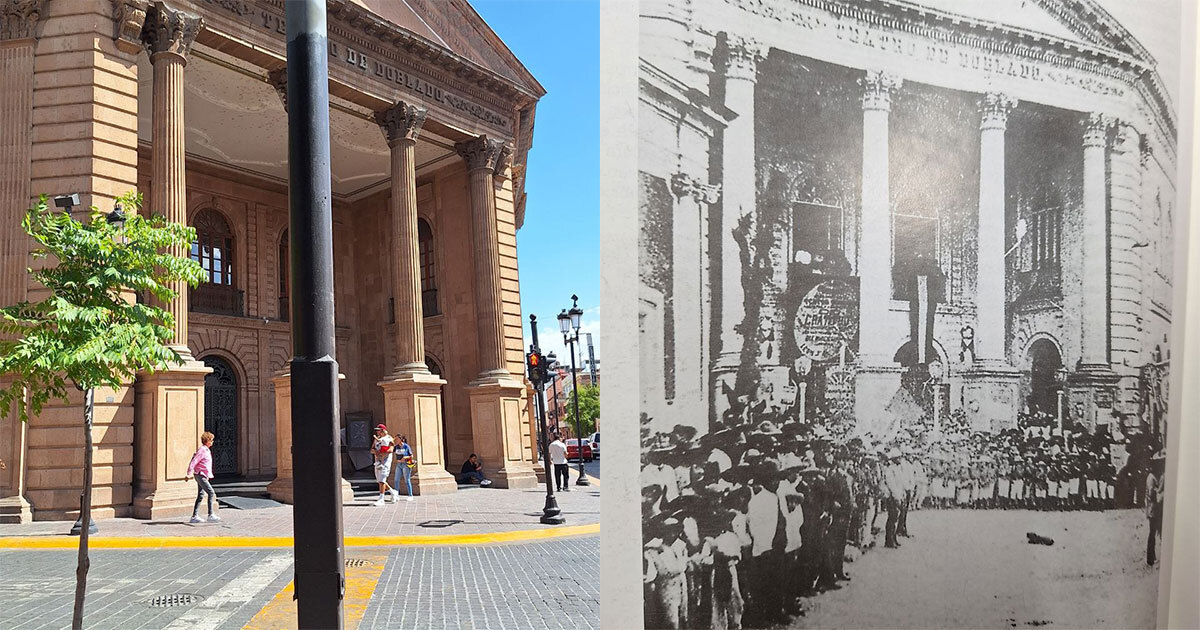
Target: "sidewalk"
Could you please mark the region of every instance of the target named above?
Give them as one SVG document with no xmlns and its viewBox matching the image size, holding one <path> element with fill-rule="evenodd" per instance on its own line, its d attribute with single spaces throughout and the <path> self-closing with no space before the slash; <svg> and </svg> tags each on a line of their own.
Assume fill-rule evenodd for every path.
<svg viewBox="0 0 1200 630">
<path fill-rule="evenodd" d="M 398 502 L 373 507 L 374 496 L 345 503 L 343 510 L 343 530 L 349 546 L 351 537 L 363 538 L 359 546 L 383 537 L 393 537 L 389 540 L 376 540 L 379 544 L 454 544 L 457 537 L 463 537 L 457 544 L 538 539 L 567 534 L 597 533 L 600 519 L 600 499 L 599 482 L 589 487 L 572 486 L 571 492 L 556 493 L 558 504 L 567 520 L 566 527 L 542 525 L 539 520 L 545 501 L 545 485 L 522 490 L 470 487 L 448 495 L 419 496 L 410 502 L 402 496 Z M 221 523 L 189 524 L 187 516 L 153 520 L 126 518 L 96 519 L 99 533 L 90 537 L 100 543 L 106 538 L 192 538 L 241 537 L 251 539 L 244 546 L 277 546 L 292 536 L 292 505 L 242 510 L 222 506 L 218 510 Z M 26 524 L 0 524 L 0 547 L 12 548 L 17 541 L 3 539 L 15 537 L 59 537 L 75 539 L 66 535 L 73 523 L 60 521 L 37 521 Z M 429 537 L 425 543 L 416 537 Z M 274 545 L 264 539 L 276 539 Z"/>
</svg>

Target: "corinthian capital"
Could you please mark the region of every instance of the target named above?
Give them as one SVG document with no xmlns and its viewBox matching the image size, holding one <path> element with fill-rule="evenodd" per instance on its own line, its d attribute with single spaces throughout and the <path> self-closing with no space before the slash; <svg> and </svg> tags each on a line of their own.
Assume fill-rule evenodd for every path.
<svg viewBox="0 0 1200 630">
<path fill-rule="evenodd" d="M 481 135 L 470 140 L 457 143 L 455 147 L 458 154 L 466 161 L 469 170 L 484 169 L 495 172 L 506 149 L 504 141 L 485 135 Z"/>
<path fill-rule="evenodd" d="M 689 195 L 698 203 L 711 205 L 719 201 L 720 185 L 705 184 L 684 173 L 677 173 L 672 176 L 671 188 L 676 197 L 682 198 Z"/>
<path fill-rule="evenodd" d="M 160 53 L 170 53 L 178 56 L 186 62 L 192 45 L 204 25 L 202 18 L 175 8 L 159 0 L 149 8 L 142 33 L 142 39 L 147 50 L 151 57 Z"/>
<path fill-rule="evenodd" d="M 143 47 L 141 35 L 143 30 L 149 4 L 148 0 L 111 0 L 113 7 L 114 30 L 113 39 L 119 49 L 126 53 L 137 54 Z"/>
<path fill-rule="evenodd" d="M 1085 148 L 1090 147 L 1102 147 L 1106 146 L 1109 133 L 1113 128 L 1117 122 L 1115 118 L 1109 115 L 1092 111 L 1084 122 L 1083 144 Z"/>
<path fill-rule="evenodd" d="M 44 10 L 45 0 L 0 0 L 0 41 L 35 37 L 35 30 Z"/>
<path fill-rule="evenodd" d="M 862 106 L 864 110 L 875 110 L 890 111 L 892 94 L 902 86 L 902 79 L 894 75 L 881 71 L 867 71 L 864 77 L 858 80 L 859 85 L 863 87 Z"/>
<path fill-rule="evenodd" d="M 767 47 L 752 38 L 731 34 L 727 34 L 727 44 L 728 52 L 726 68 L 726 78 L 754 81 L 756 77 L 757 65 L 766 55 Z"/>
<path fill-rule="evenodd" d="M 982 116 L 980 129 L 994 129 L 1005 130 L 1008 116 L 1018 103 L 1017 99 L 998 92 L 986 92 L 979 103 Z"/>
<path fill-rule="evenodd" d="M 427 114 L 427 108 L 401 101 L 399 101 L 387 109 L 375 112 L 374 117 L 384 134 L 390 146 L 402 140 L 415 141 L 419 133 Z"/>
</svg>

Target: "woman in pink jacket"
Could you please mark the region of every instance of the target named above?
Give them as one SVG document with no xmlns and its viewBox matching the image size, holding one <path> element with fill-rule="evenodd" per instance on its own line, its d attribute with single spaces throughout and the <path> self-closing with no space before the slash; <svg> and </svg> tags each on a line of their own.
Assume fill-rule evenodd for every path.
<svg viewBox="0 0 1200 630">
<path fill-rule="evenodd" d="M 198 485 L 198 492 L 190 522 L 195 523 L 202 522 L 198 515 L 198 511 L 202 500 L 207 493 L 208 522 L 217 522 L 221 519 L 213 513 L 215 493 L 209 480 L 212 476 L 212 457 L 210 449 L 215 437 L 213 433 L 205 431 L 200 436 L 201 444 L 193 456 L 187 470 L 185 479 L 190 479 L 194 474 Z"/>
</svg>

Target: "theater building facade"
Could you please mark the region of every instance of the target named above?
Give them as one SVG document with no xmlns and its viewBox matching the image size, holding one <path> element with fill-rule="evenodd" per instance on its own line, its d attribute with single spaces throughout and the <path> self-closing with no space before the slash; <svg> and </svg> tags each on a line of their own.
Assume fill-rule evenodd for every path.
<svg viewBox="0 0 1200 630">
<path fill-rule="evenodd" d="M 94 513 L 155 518 L 189 511 L 195 490 L 182 479 L 201 431 L 213 430 L 215 473 L 271 480 L 271 494 L 290 501 L 289 306 L 294 297 L 289 276 L 285 23 L 282 0 L 0 0 L 0 297 L 6 304 L 40 297 L 25 272 L 29 248 L 19 222 L 33 195 L 79 193 L 84 205 L 111 211 L 116 197 L 135 188 L 145 194 L 144 210 L 196 227 L 198 237 L 189 254 L 205 268 L 209 281 L 169 304 L 177 320 L 173 343 L 187 362 L 97 396 Z M 524 181 L 537 101 L 545 91 L 466 1 L 329 0 L 328 15 L 337 359 L 342 374 L 340 398 L 348 450 L 343 469 L 361 467 L 374 423 L 408 435 L 417 450 L 419 492 L 429 494 L 456 490 L 451 473 L 474 451 L 498 486 L 523 487 L 536 483 L 523 355 L 516 244 L 525 209 Z M 0 421 L 0 520 L 73 519 L 78 513 L 82 471 L 82 410 L 73 403 L 49 407 L 26 425 L 10 417 Z"/>
<path fill-rule="evenodd" d="M 739 396 L 796 410 L 799 415 L 849 416 L 861 433 L 883 434 L 897 410 L 897 392 L 907 389 L 936 417 L 962 411 L 973 429 L 997 430 L 1016 426 L 1019 413 L 1039 411 L 1091 430 L 1161 433 L 1170 342 L 1177 139 L 1175 106 L 1153 56 L 1120 22 L 1093 1 L 1038 0 L 998 2 L 793 0 L 707 3 L 661 0 L 643 10 L 640 73 L 640 181 L 642 224 L 641 365 L 651 432 L 668 432 L 680 424 L 706 431 Z"/>
</svg>

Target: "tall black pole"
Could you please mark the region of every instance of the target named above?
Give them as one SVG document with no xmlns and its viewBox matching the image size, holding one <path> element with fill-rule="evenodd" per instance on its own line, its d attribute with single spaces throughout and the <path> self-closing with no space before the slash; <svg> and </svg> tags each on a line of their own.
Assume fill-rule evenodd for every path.
<svg viewBox="0 0 1200 630">
<path fill-rule="evenodd" d="M 570 348 L 573 386 L 572 390 L 573 394 L 573 402 L 578 448 L 579 463 L 578 464 L 579 475 L 576 484 L 578 486 L 591 486 L 584 470 L 583 448 L 583 438 L 578 406 L 578 379 L 576 370 L 575 349 L 575 345 L 578 341 L 578 331 L 576 331 L 569 344 Z"/>
<path fill-rule="evenodd" d="M 291 414 L 294 468 L 294 506 L 295 591 L 299 629 L 343 628 L 344 573 L 339 430 L 338 366 L 335 360 L 332 227 L 326 12 L 326 0 L 290 0 L 284 3 L 287 35 L 287 86 L 291 276 L 295 288 L 291 305 L 293 356 L 291 363 Z"/>
<path fill-rule="evenodd" d="M 541 457 L 546 474 L 546 500 L 540 522 L 544 524 L 561 524 L 565 522 L 555 498 L 553 480 L 553 463 L 549 460 L 548 439 L 543 394 L 545 385 L 544 380 L 534 383 L 536 394 L 535 406 L 540 434 L 539 446 Z M 533 352 L 540 352 L 538 336 L 536 315 L 531 314 L 530 319 L 532 346 Z"/>
</svg>

